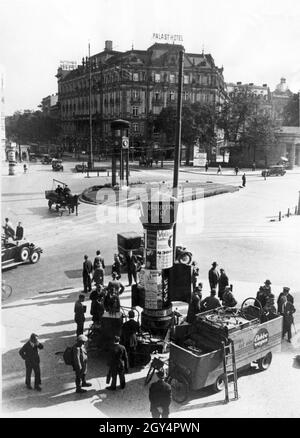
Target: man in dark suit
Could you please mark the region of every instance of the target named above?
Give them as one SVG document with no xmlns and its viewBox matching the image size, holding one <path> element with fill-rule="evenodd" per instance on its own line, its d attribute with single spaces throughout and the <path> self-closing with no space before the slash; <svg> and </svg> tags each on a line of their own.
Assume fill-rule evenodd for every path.
<svg viewBox="0 0 300 438">
<path fill-rule="evenodd" d="M 199 313 L 201 312 L 201 306 L 200 306 L 202 295 L 202 283 L 199 283 L 198 287 L 196 287 L 192 294 L 187 313 L 186 321 L 191 324 L 195 320 L 195 316 Z"/>
<path fill-rule="evenodd" d="M 21 222 L 18 222 L 18 225 L 16 229 L 16 238 L 17 242 L 18 240 L 22 240 L 24 236 L 24 230 L 22 226 Z"/>
<path fill-rule="evenodd" d="M 78 336 L 76 344 L 72 347 L 73 361 L 73 368 L 75 372 L 76 393 L 83 393 L 87 391 L 81 387 L 89 387 L 92 385 L 86 381 L 87 365 L 87 352 L 85 348 L 85 342 L 87 342 L 88 338 L 82 334 Z"/>
<path fill-rule="evenodd" d="M 87 255 L 84 256 L 83 269 L 82 273 L 83 279 L 84 293 L 90 292 L 92 290 L 91 283 L 91 277 L 93 269 L 93 266 L 91 261 L 89 260 Z"/>
<path fill-rule="evenodd" d="M 228 277 L 225 272 L 225 270 L 221 268 L 220 271 L 220 275 L 218 285 L 219 285 L 218 294 L 219 299 L 222 300 L 223 295 L 226 286 L 229 286 L 229 281 Z"/>
<path fill-rule="evenodd" d="M 128 313 L 129 320 L 124 323 L 122 327 L 122 333 L 121 337 L 122 343 L 125 347 L 128 355 L 129 363 L 130 368 L 135 366 L 135 353 L 137 345 L 137 334 L 140 330 L 140 326 L 139 322 L 134 320 L 135 314 L 131 309 Z"/>
<path fill-rule="evenodd" d="M 116 390 L 117 375 L 119 375 L 120 385 L 120 389 L 124 389 L 126 384 L 125 379 L 125 375 L 128 371 L 128 358 L 126 350 L 124 346 L 120 344 L 120 337 L 115 335 L 114 344 L 111 350 L 108 364 L 109 366 L 108 377 L 111 378 L 111 386 L 107 387 L 107 389 L 112 390 Z"/>
<path fill-rule="evenodd" d="M 149 389 L 150 410 L 153 418 L 169 418 L 169 407 L 171 403 L 171 387 L 168 383 L 164 381 L 164 370 L 162 369 L 156 373 L 159 380 L 156 382 L 152 383 Z"/>
<path fill-rule="evenodd" d="M 23 360 L 25 360 L 26 374 L 26 378 L 25 383 L 28 389 L 32 389 L 31 384 L 31 376 L 33 370 L 35 379 L 34 387 L 36 391 L 41 391 L 41 386 L 40 359 L 38 351 L 39 349 L 43 349 L 43 345 L 38 341 L 38 335 L 32 333 L 28 342 L 24 344 L 24 346 L 18 351 Z"/>
<path fill-rule="evenodd" d="M 127 285 L 131 286 L 132 282 L 132 276 L 136 284 L 137 282 L 137 259 L 135 255 L 134 255 L 132 251 L 129 251 L 127 258 L 127 268 L 128 278 L 129 284 Z"/>
<path fill-rule="evenodd" d="M 292 304 L 294 304 L 294 299 L 292 295 L 290 293 L 290 288 L 288 287 L 283 287 L 283 291 L 280 294 L 277 301 L 278 311 L 278 313 L 281 313 L 283 301 L 282 300 L 283 296 L 286 296 L 288 302 L 289 302 Z"/>
<path fill-rule="evenodd" d="M 83 334 L 84 328 L 85 314 L 86 310 L 86 306 L 82 304 L 84 301 L 85 297 L 83 294 L 79 294 L 79 299 L 75 302 L 74 309 L 75 316 L 74 317 L 75 322 L 77 325 L 76 335 L 78 336 L 82 334 Z"/>
<path fill-rule="evenodd" d="M 281 314 L 283 317 L 283 327 L 282 338 L 284 338 L 286 333 L 287 333 L 288 337 L 288 342 L 291 342 L 292 335 L 291 332 L 291 327 L 293 323 L 294 319 L 293 314 L 294 314 L 296 310 L 294 306 L 291 302 L 287 301 L 287 297 L 283 295 L 282 300 Z"/>
<path fill-rule="evenodd" d="M 208 274 L 210 287 L 212 291 L 212 289 L 216 289 L 218 284 L 220 275 L 217 269 L 218 264 L 215 262 L 213 262 L 212 265 L 211 269 L 210 269 Z"/>
</svg>

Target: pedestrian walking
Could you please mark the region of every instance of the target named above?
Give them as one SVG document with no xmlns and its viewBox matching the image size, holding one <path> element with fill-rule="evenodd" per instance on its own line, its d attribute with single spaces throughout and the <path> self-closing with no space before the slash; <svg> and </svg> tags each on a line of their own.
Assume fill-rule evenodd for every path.
<svg viewBox="0 0 300 438">
<path fill-rule="evenodd" d="M 163 369 L 158 370 L 156 374 L 159 380 L 150 385 L 149 392 L 150 407 L 150 411 L 152 415 L 152 418 L 169 418 L 169 409 L 171 402 L 171 385 L 164 381 L 165 374 Z"/>
<path fill-rule="evenodd" d="M 239 169 L 237 165 L 235 168 L 235 174 L 238 175 Z"/>
<path fill-rule="evenodd" d="M 212 291 L 212 289 L 216 289 L 218 284 L 220 275 L 218 269 L 217 271 L 217 266 L 218 266 L 217 262 L 213 262 L 212 265 L 212 266 L 208 273 L 210 287 Z"/>
<path fill-rule="evenodd" d="M 129 320 L 124 323 L 122 327 L 121 343 L 125 346 L 127 353 L 128 357 L 129 367 L 132 368 L 135 366 L 135 355 L 137 344 L 137 335 L 140 331 L 140 326 L 139 322 L 134 319 L 135 315 L 134 311 L 130 310 L 128 313 Z"/>
<path fill-rule="evenodd" d="M 74 309 L 74 320 L 77 325 L 76 335 L 78 336 L 82 334 L 83 334 L 84 328 L 85 316 L 86 310 L 86 306 L 82 304 L 85 300 L 85 296 L 82 294 L 80 294 L 77 301 L 75 302 Z"/>
<path fill-rule="evenodd" d="M 246 185 L 246 177 L 245 172 L 242 177 L 242 186 L 245 187 Z"/>
<path fill-rule="evenodd" d="M 288 301 L 286 296 L 282 296 L 282 303 L 281 314 L 283 317 L 283 327 L 282 338 L 284 338 L 286 333 L 288 336 L 288 342 L 291 342 L 292 335 L 291 331 L 291 327 L 294 321 L 294 319 L 293 314 L 294 314 L 296 310 L 294 306 L 291 302 Z"/>
<path fill-rule="evenodd" d="M 210 293 L 210 296 L 206 297 L 201 303 L 201 312 L 204 312 L 215 309 L 216 308 L 221 307 L 221 305 L 218 299 L 217 297 L 216 299 L 216 289 L 212 289 Z"/>
<path fill-rule="evenodd" d="M 16 228 L 16 235 L 15 239 L 18 241 L 23 239 L 24 235 L 24 228 L 22 227 L 22 223 L 20 222 L 18 222 L 18 224 Z"/>
<path fill-rule="evenodd" d="M 226 286 L 229 286 L 229 279 L 225 272 L 225 271 L 222 267 L 220 270 L 220 275 L 218 283 L 218 296 L 220 300 L 222 300 L 223 294 Z"/>
<path fill-rule="evenodd" d="M 206 161 L 205 165 L 205 169 L 206 173 L 208 170 L 209 164 L 208 166 L 208 161 Z"/>
<path fill-rule="evenodd" d="M 40 359 L 38 350 L 43 349 L 43 345 L 38 341 L 38 334 L 32 333 L 28 342 L 27 341 L 19 351 L 19 353 L 23 360 L 25 361 L 26 373 L 25 383 L 28 389 L 32 389 L 31 382 L 31 378 L 32 370 L 34 373 L 34 389 L 41 392 L 41 378 L 40 363 Z"/>
<path fill-rule="evenodd" d="M 85 346 L 85 342 L 89 339 L 85 335 L 81 334 L 77 338 L 76 342 L 72 348 L 73 360 L 73 369 L 75 372 L 75 377 L 76 393 L 84 393 L 87 391 L 81 387 L 89 387 L 93 385 L 86 381 L 87 367 L 87 362 L 88 358 L 87 353 Z"/>
<path fill-rule="evenodd" d="M 127 267 L 128 279 L 129 283 L 128 286 L 131 286 L 132 282 L 132 277 L 137 285 L 137 259 L 135 255 L 134 255 L 132 251 L 129 251 L 126 262 L 127 263 Z"/>
<path fill-rule="evenodd" d="M 25 163 L 23 166 L 24 173 L 28 172 L 27 171 L 27 166 Z"/>
<path fill-rule="evenodd" d="M 252 171 L 255 171 L 256 169 L 256 164 L 257 163 L 253 162 L 252 167 Z"/>
<path fill-rule="evenodd" d="M 84 293 L 90 292 L 92 288 L 91 285 L 91 280 L 93 268 L 92 262 L 88 259 L 88 255 L 85 255 L 84 258 L 82 275 L 83 277 L 83 281 Z"/>
<path fill-rule="evenodd" d="M 110 352 L 110 355 L 108 363 L 109 368 L 107 376 L 107 383 L 111 381 L 111 385 L 105 389 L 113 390 L 117 390 L 116 389 L 117 376 L 119 376 L 120 384 L 120 388 L 123 389 L 126 387 L 125 375 L 128 371 L 128 358 L 127 354 L 126 349 L 123 345 L 120 345 L 120 336 L 115 336 L 114 340 L 114 344 Z"/>
<path fill-rule="evenodd" d="M 101 255 L 101 251 L 99 250 L 96 251 L 96 256 L 94 260 L 93 266 L 94 270 L 99 263 L 105 271 L 105 266 L 104 259 Z"/>
<path fill-rule="evenodd" d="M 222 169 L 221 165 L 219 165 L 217 170 L 217 174 L 221 174 L 222 173 Z"/>
</svg>

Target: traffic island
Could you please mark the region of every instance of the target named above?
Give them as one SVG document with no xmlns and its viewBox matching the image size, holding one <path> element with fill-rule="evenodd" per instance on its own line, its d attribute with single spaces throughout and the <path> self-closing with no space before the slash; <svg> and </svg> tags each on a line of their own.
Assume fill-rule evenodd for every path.
<svg viewBox="0 0 300 438">
<path fill-rule="evenodd" d="M 127 205 L 131 205 L 139 201 L 142 195 L 153 190 L 172 191 L 171 183 L 163 182 L 159 183 L 155 182 L 150 184 L 140 183 L 131 184 L 129 187 L 125 186 L 121 187 L 117 184 L 112 188 L 111 184 L 97 185 L 92 186 L 84 190 L 80 196 L 80 201 L 83 202 L 95 205 L 104 204 L 113 204 L 117 205 L 127 203 Z M 228 193 L 232 193 L 238 191 L 240 187 L 236 186 L 216 183 L 207 181 L 209 182 L 203 183 L 186 182 L 180 184 L 178 188 L 178 202 L 185 202 L 217 195 Z"/>
</svg>

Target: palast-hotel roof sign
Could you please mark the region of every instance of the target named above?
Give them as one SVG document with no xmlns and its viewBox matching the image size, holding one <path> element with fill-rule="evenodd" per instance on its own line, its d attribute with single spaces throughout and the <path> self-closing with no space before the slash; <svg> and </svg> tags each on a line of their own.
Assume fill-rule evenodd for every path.
<svg viewBox="0 0 300 438">
<path fill-rule="evenodd" d="M 157 33 L 153 33 L 152 36 L 153 39 L 166 42 L 171 42 L 175 43 L 176 41 L 179 42 L 183 42 L 183 36 L 178 34 L 173 34 Z"/>
</svg>

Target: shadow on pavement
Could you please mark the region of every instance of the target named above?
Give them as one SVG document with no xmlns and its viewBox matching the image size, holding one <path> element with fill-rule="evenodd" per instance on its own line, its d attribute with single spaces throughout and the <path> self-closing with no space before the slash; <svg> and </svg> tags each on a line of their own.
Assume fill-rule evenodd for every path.
<svg viewBox="0 0 300 438">
<path fill-rule="evenodd" d="M 45 297 L 39 297 L 27 298 L 26 300 L 30 301 L 32 302 L 22 304 L 10 305 L 8 305 L 2 306 L 2 310 L 8 309 L 25 307 L 37 305 L 35 306 L 43 306 L 57 304 L 61 304 L 75 302 L 77 300 L 80 293 L 79 291 L 72 291 L 74 292 L 63 294 L 58 294 L 49 296 L 48 298 L 38 302 L 34 302 L 40 299 Z M 88 295 L 87 297 L 86 301 L 88 301 Z"/>
<path fill-rule="evenodd" d="M 62 359 L 62 355 L 55 353 L 64 351 L 65 348 L 74 344 L 75 340 L 74 331 L 63 331 L 53 333 L 39 334 L 39 340 L 44 345 L 44 349 L 40 351 L 41 369 L 42 391 L 38 393 L 34 390 L 30 391 L 25 386 L 25 365 L 18 352 L 27 339 L 22 341 L 19 348 L 8 351 L 2 355 L 2 410 L 8 412 L 24 411 L 34 408 L 42 408 L 53 406 L 71 401 L 75 402 L 80 400 L 89 398 L 94 396 L 100 385 L 99 378 L 106 376 L 107 370 L 106 361 L 94 354 L 89 354 L 87 380 L 97 379 L 96 385 L 94 381 L 92 386 L 85 394 L 79 394 L 75 393 L 75 374 L 71 366 L 66 366 Z M 32 374 L 32 383 L 33 385 L 34 379 Z"/>
</svg>

